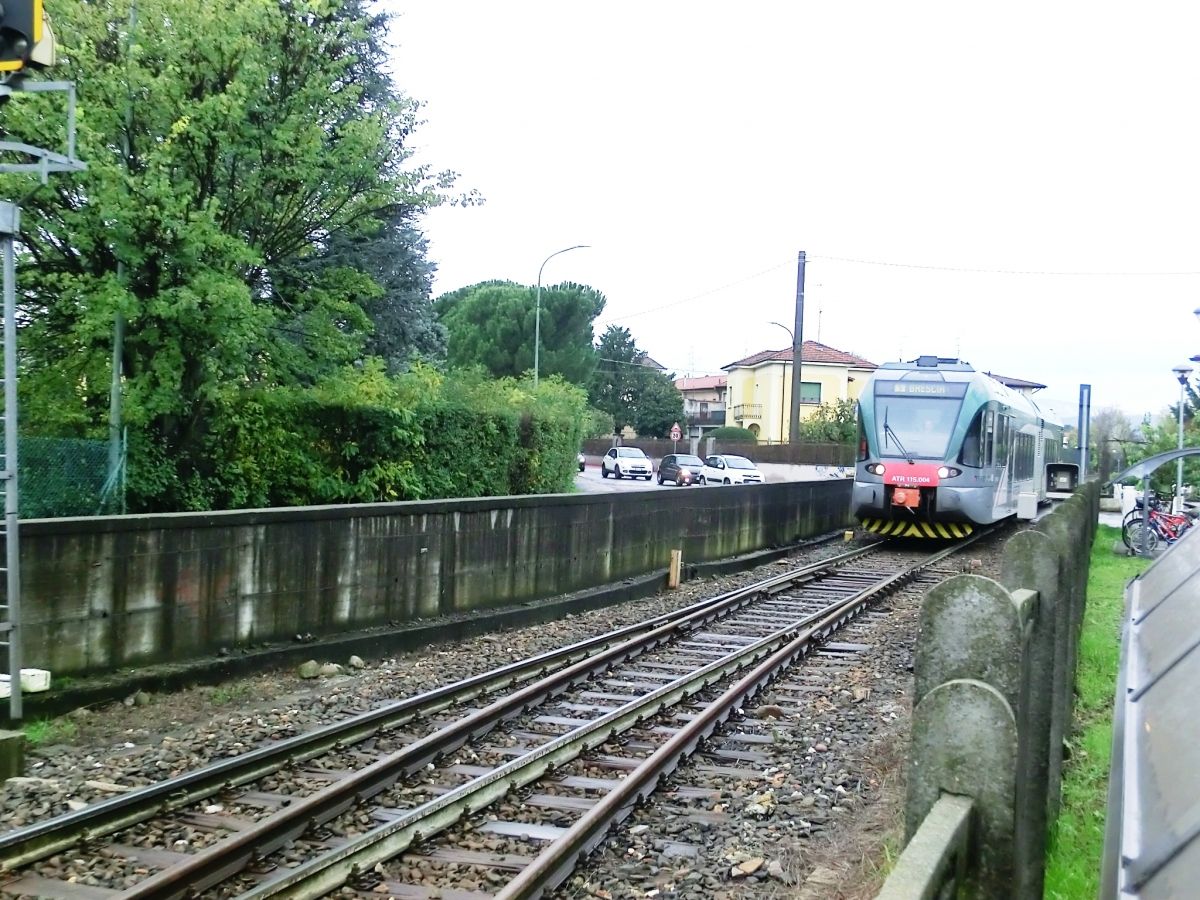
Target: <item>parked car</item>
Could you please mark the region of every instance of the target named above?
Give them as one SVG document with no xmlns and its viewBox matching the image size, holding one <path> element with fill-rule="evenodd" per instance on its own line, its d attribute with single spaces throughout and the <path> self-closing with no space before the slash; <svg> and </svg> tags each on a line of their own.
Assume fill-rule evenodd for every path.
<svg viewBox="0 0 1200 900">
<path fill-rule="evenodd" d="M 585 469 L 585 455 L 582 451 L 579 452 L 577 460 L 578 464 L 578 471 L 582 473 Z"/>
<path fill-rule="evenodd" d="M 602 477 L 607 478 L 611 473 L 619 479 L 627 476 L 633 478 L 644 477 L 648 482 L 653 476 L 653 466 L 651 461 L 641 449 L 634 447 L 615 447 L 610 449 L 602 459 L 601 466 Z"/>
<path fill-rule="evenodd" d="M 698 483 L 703 462 L 699 457 L 689 454 L 672 454 L 664 457 L 659 465 L 657 480 L 660 485 L 667 481 L 671 481 L 678 486 L 685 486 Z"/>
<path fill-rule="evenodd" d="M 714 455 L 706 458 L 700 474 L 701 484 L 752 484 L 763 483 L 764 477 L 751 461 L 744 457 L 732 455 Z"/>
</svg>

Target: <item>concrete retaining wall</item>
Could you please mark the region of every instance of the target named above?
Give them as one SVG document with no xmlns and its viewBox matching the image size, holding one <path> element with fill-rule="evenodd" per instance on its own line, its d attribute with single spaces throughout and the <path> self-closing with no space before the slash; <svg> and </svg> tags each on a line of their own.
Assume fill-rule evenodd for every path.
<svg viewBox="0 0 1200 900">
<path fill-rule="evenodd" d="M 538 496 L 207 513 L 42 520 L 22 522 L 23 640 L 27 665 L 51 669 L 56 675 L 100 672 L 122 667 L 189 658 L 306 633 L 318 636 L 548 597 L 616 581 L 667 566 L 671 549 L 682 548 L 685 562 L 706 561 L 766 548 L 842 527 L 849 521 L 850 482 L 832 480 L 688 491 L 642 491 L 617 494 Z"/>
</svg>

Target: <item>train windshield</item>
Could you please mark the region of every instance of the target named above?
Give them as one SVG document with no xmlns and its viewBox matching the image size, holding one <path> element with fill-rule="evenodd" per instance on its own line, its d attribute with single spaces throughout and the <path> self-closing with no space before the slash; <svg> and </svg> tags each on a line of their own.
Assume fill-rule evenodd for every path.
<svg viewBox="0 0 1200 900">
<path fill-rule="evenodd" d="M 960 400 L 888 397 L 880 398 L 876 410 L 877 414 L 878 442 L 883 457 L 945 458 L 950 437 L 961 405 Z"/>
<path fill-rule="evenodd" d="M 875 411 L 876 441 L 882 457 L 941 459 L 946 457 L 948 446 L 967 388 L 967 384 L 927 380 L 876 381 L 875 388 Z"/>
</svg>

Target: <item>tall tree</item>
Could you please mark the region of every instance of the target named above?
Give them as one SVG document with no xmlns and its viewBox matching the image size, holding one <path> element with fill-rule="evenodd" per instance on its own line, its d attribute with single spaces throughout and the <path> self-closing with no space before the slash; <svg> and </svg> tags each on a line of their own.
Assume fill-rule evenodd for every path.
<svg viewBox="0 0 1200 900">
<path fill-rule="evenodd" d="M 633 412 L 638 390 L 636 362 L 639 352 L 628 328 L 610 324 L 598 341 L 596 350 L 597 365 L 589 387 L 589 403 L 612 417 L 614 433 L 620 433 L 623 428 L 633 424 Z"/>
<path fill-rule="evenodd" d="M 1098 469 L 1100 481 L 1105 482 L 1125 465 L 1125 461 L 1129 456 L 1128 450 L 1134 439 L 1134 430 L 1132 422 L 1127 414 L 1115 407 L 1107 407 L 1099 410 L 1091 416 L 1089 427 L 1089 441 L 1096 449 L 1097 460 L 1091 462 Z"/>
<path fill-rule="evenodd" d="M 633 416 L 635 429 L 640 435 L 664 438 L 669 436 L 672 425 L 683 422 L 684 410 L 682 395 L 676 387 L 672 375 L 643 365 L 642 380 Z"/>
<path fill-rule="evenodd" d="M 683 419 L 683 397 L 675 387 L 670 376 L 656 369 L 642 364 L 643 353 L 637 346 L 628 328 L 610 324 L 597 344 L 597 367 L 590 384 L 589 397 L 590 404 L 613 417 L 614 430 L 617 434 L 627 425 L 642 435 L 665 436 L 673 424 Z"/>
<path fill-rule="evenodd" d="M 439 297 L 434 303 L 439 320 L 446 329 L 448 363 L 454 367 L 483 366 L 495 377 L 517 377 L 533 369 L 536 322 L 536 289 L 506 281 L 489 281 L 462 288 Z M 570 383 L 585 386 L 595 366 L 595 353 L 592 346 L 594 320 L 603 311 L 606 301 L 602 293 L 590 287 L 569 282 L 542 288 L 539 363 L 539 376 L 560 375 Z"/>
<path fill-rule="evenodd" d="M 363 272 L 336 268 L 299 277 L 304 261 L 324 251 L 333 236 L 371 220 L 394 221 L 442 201 L 454 178 L 411 163 L 405 142 L 417 123 L 417 104 L 392 88 L 382 70 L 384 17 L 365 14 L 365 0 L 215 0 L 138 0 L 136 31 L 129 35 L 129 0 L 49 2 L 66 61 L 56 75 L 77 82 L 82 102 L 78 153 L 90 166 L 83 176 L 58 177 L 24 201 L 21 240 L 26 253 L 22 275 L 26 389 L 33 406 L 93 429 L 104 420 L 112 323 L 119 312 L 128 323 L 123 362 L 127 418 L 142 457 L 132 480 L 134 506 L 204 507 L 203 484 L 222 464 L 211 434 L 214 419 L 248 387 L 294 382 L 362 355 L 370 323 L 358 301 L 372 290 Z M 16 96 L 4 110 L 10 139 L 55 147 L 63 115 L 51 96 Z M 29 190 L 7 175 L 0 185 L 10 197 Z M 65 390 L 77 409 L 57 409 Z"/>
<path fill-rule="evenodd" d="M 307 273 L 324 273 L 340 268 L 369 276 L 371 283 L 356 300 L 370 319 L 371 331 L 366 340 L 365 353 L 382 358 L 392 374 L 402 371 L 415 359 L 437 363 L 446 360 L 446 330 L 437 320 L 431 297 L 432 279 L 437 266 L 427 258 L 428 247 L 426 239 L 410 221 L 406 212 L 387 220 L 367 223 L 368 230 L 363 233 L 346 230 L 332 236 L 324 252 L 303 262 L 301 269 Z"/>
</svg>

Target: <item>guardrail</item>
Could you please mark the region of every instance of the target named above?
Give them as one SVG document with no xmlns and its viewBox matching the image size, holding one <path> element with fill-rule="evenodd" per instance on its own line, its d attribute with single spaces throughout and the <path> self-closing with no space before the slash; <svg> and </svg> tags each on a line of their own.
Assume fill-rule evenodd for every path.
<svg viewBox="0 0 1200 900">
<path fill-rule="evenodd" d="M 1078 548 L 1091 546 L 1097 524 L 1099 485 L 1092 481 L 1031 529 L 1015 534 L 1004 547 L 999 580 L 969 574 L 953 576 L 930 590 L 923 601 L 915 665 L 915 688 L 906 808 L 907 847 L 878 896 L 890 900 L 939 897 L 959 889 L 974 897 L 1041 897 L 1047 825 L 1056 818 L 1059 806 L 1063 738 L 1071 720 L 1073 676 L 1086 593 L 1088 554 Z"/>
<path fill-rule="evenodd" d="M 1200 877 L 1200 818 L 1197 814 L 1197 798 L 1200 794 L 1200 748 L 1196 742 L 1198 703 L 1195 690 L 1200 683 L 1200 569 L 1200 538 L 1190 532 L 1126 587 L 1126 611 L 1115 705 L 1101 898 L 1193 897 Z"/>
</svg>

